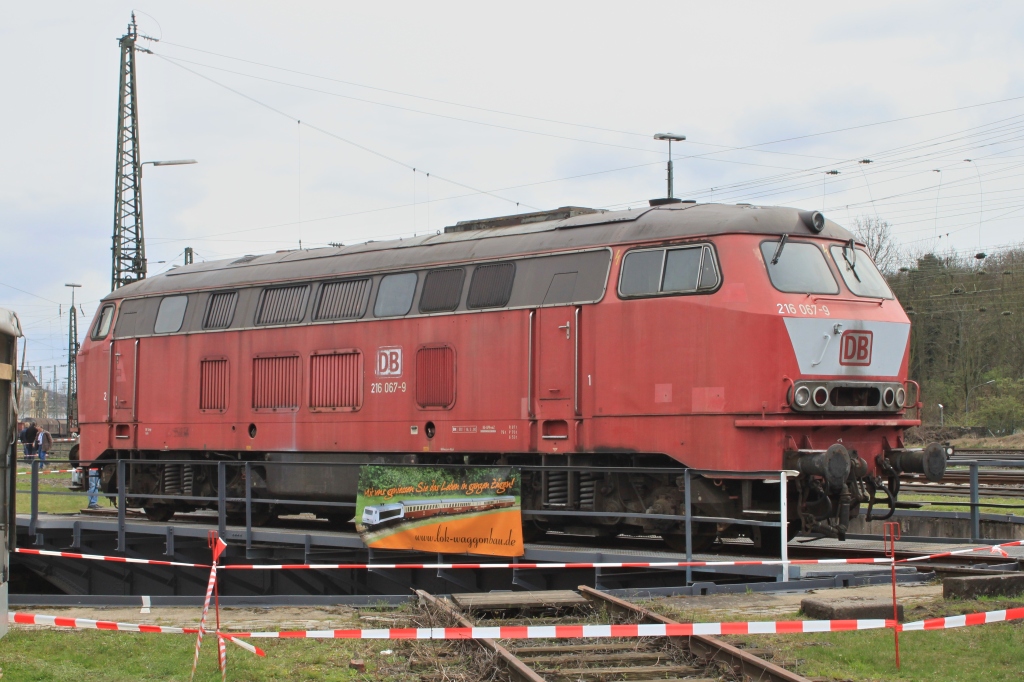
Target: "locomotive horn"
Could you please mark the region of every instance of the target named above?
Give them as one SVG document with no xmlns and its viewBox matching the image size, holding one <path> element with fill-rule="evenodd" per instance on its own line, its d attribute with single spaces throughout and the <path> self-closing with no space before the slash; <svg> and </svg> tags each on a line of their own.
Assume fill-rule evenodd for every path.
<svg viewBox="0 0 1024 682">
<path fill-rule="evenodd" d="M 921 450 L 897 450 L 890 456 L 890 460 L 897 470 L 909 473 L 923 473 L 930 482 L 938 482 L 944 477 L 947 459 L 944 447 L 938 443 L 932 443 Z"/>
<path fill-rule="evenodd" d="M 848 450 L 842 444 L 836 443 L 824 451 L 818 451 L 802 453 L 796 462 L 796 469 L 802 474 L 819 476 L 825 479 L 832 489 L 840 490 L 849 475 L 851 464 Z"/>
<path fill-rule="evenodd" d="M 823 229 L 825 224 L 825 219 L 823 214 L 818 211 L 802 211 L 798 213 L 801 220 L 807 227 L 809 229 L 816 234 L 820 233 Z"/>
</svg>

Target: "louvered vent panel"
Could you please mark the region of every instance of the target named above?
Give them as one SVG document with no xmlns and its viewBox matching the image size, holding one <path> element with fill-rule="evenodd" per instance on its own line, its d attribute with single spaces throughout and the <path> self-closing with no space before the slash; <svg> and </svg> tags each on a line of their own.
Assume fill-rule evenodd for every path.
<svg viewBox="0 0 1024 682">
<path fill-rule="evenodd" d="M 227 409 L 229 381 L 228 360 L 224 359 L 201 360 L 200 373 L 200 390 L 199 409 L 204 410 L 215 410 L 219 411 Z"/>
<path fill-rule="evenodd" d="M 454 268 L 450 269 L 430 271 L 426 278 L 421 296 L 419 308 L 422 313 L 449 311 L 455 310 L 460 302 L 465 272 L 463 268 Z"/>
<path fill-rule="evenodd" d="M 299 405 L 300 381 L 300 356 L 278 356 L 276 357 L 259 357 L 253 359 L 253 409 L 297 409 Z"/>
<path fill-rule="evenodd" d="M 361 354 L 358 350 L 324 355 L 314 355 L 311 359 L 310 406 L 315 409 L 359 409 L 361 400 L 362 370 Z"/>
<path fill-rule="evenodd" d="M 498 263 L 476 267 L 474 271 L 468 295 L 467 302 L 468 307 L 474 309 L 478 308 L 501 307 L 507 305 L 511 295 L 515 272 L 515 263 Z"/>
<path fill-rule="evenodd" d="M 220 329 L 227 328 L 231 323 L 237 297 L 237 292 L 226 292 L 224 293 L 218 293 L 211 296 L 208 304 L 203 326 L 204 329 Z"/>
<path fill-rule="evenodd" d="M 256 324 L 263 325 L 292 323 L 301 321 L 304 315 L 306 297 L 309 289 L 307 285 L 302 286 L 282 287 L 264 290 L 256 320 Z"/>
<path fill-rule="evenodd" d="M 448 408 L 452 406 L 455 400 L 455 355 L 453 349 L 449 347 L 421 348 L 417 353 L 416 370 L 416 395 L 418 404 L 422 407 L 435 407 Z"/>
<path fill-rule="evenodd" d="M 337 282 L 329 282 L 322 286 L 318 305 L 314 316 L 315 320 L 329 320 L 352 319 L 361 317 L 364 311 L 365 295 L 369 285 L 369 279 L 360 279 Z"/>
</svg>

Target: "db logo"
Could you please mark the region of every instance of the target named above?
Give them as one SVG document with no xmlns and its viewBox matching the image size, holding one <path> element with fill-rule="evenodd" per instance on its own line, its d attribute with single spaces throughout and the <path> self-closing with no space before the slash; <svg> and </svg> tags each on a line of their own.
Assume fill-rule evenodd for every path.
<svg viewBox="0 0 1024 682">
<path fill-rule="evenodd" d="M 377 376 L 388 377 L 401 377 L 403 372 L 402 361 L 402 347 L 383 347 L 378 349 L 377 357 L 376 372 Z"/>
<path fill-rule="evenodd" d="M 866 366 L 871 365 L 873 337 L 872 332 L 867 330 L 846 330 L 841 337 L 840 358 L 840 365 L 847 366 Z"/>
</svg>

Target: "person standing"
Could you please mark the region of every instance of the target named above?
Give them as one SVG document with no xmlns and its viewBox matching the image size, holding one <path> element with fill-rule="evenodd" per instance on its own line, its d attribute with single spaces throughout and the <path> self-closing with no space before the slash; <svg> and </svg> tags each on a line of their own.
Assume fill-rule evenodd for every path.
<svg viewBox="0 0 1024 682">
<path fill-rule="evenodd" d="M 36 441 L 36 447 L 39 460 L 42 466 L 45 467 L 45 463 L 47 452 L 51 450 L 53 446 L 53 440 L 51 434 L 44 429 L 38 429 L 38 433 Z"/>
<path fill-rule="evenodd" d="M 36 441 L 38 434 L 38 429 L 33 422 L 27 422 L 26 426 L 22 431 L 20 435 L 20 439 L 23 445 L 24 457 L 26 462 L 30 462 L 36 451 Z"/>
<path fill-rule="evenodd" d="M 88 509 L 100 509 L 98 502 L 100 478 L 100 470 L 94 467 L 88 468 Z"/>
</svg>

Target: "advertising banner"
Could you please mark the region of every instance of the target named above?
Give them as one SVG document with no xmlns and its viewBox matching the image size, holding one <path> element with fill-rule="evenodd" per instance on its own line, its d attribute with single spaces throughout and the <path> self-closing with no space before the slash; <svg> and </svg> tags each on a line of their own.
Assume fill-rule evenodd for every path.
<svg viewBox="0 0 1024 682">
<path fill-rule="evenodd" d="M 360 468 L 359 487 L 356 510 L 356 525 L 366 546 L 377 549 L 403 549 L 442 553 L 463 553 L 511 557 L 522 556 L 523 549 L 519 468 L 513 467 L 494 467 L 466 469 L 366 465 Z"/>
</svg>

